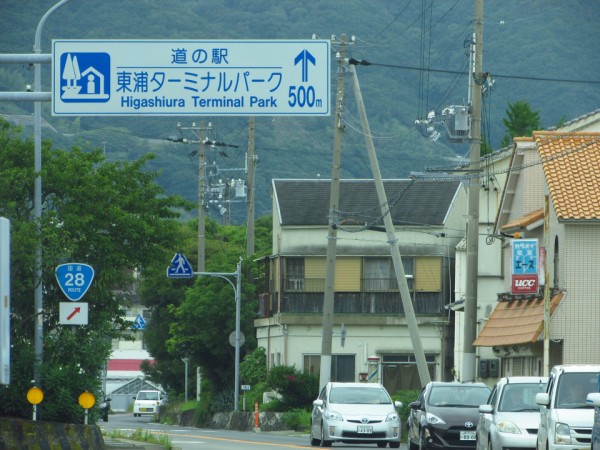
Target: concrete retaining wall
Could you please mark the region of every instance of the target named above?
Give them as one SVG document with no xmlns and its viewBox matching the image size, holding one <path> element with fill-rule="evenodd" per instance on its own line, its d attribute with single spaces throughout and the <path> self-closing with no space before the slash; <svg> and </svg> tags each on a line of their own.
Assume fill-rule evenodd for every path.
<svg viewBox="0 0 600 450">
<path fill-rule="evenodd" d="M 39 450 L 104 450 L 105 446 L 99 427 L 95 425 L 79 425 L 7 418 L 0 418 L 0 449 Z"/>
<path fill-rule="evenodd" d="M 254 431 L 255 425 L 254 412 L 236 411 L 238 412 L 222 413 L 214 414 L 210 423 L 202 425 L 216 429 L 222 429 L 242 431 Z M 259 425 L 260 431 L 279 431 L 287 429 L 282 419 L 283 412 L 259 412 Z M 194 411 L 187 411 L 182 413 L 179 419 L 179 424 L 183 426 L 194 426 L 193 419 Z"/>
</svg>

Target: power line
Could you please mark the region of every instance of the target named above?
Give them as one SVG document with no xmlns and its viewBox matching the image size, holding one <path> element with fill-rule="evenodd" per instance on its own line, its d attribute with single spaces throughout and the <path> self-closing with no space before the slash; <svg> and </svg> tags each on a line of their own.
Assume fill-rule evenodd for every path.
<svg viewBox="0 0 600 450">
<path fill-rule="evenodd" d="M 582 80 L 566 79 L 542 77 L 521 76 L 515 75 L 509 75 L 497 74 L 493 73 L 493 78 L 516 79 L 531 81 L 558 82 L 582 84 L 600 84 L 600 80 Z M 392 68 L 416 71 L 427 71 L 436 73 L 455 74 L 464 75 L 464 72 L 442 69 L 437 69 L 429 68 L 425 69 L 418 67 L 392 64 L 378 63 L 370 62 L 370 65 Z"/>
</svg>

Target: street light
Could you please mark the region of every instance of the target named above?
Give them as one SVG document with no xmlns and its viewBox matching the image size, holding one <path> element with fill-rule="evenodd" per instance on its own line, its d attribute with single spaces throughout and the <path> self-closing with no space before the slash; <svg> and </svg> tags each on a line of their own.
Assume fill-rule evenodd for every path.
<svg viewBox="0 0 600 450">
<path fill-rule="evenodd" d="M 42 167 L 41 120 L 41 101 L 34 101 L 34 171 L 36 175 L 34 187 L 34 218 L 37 223 L 37 237 L 38 239 L 34 254 L 35 262 L 35 280 L 34 305 L 37 321 L 34 331 L 34 343 L 36 360 L 34 366 L 34 378 L 37 385 L 41 384 L 40 368 L 43 358 L 43 320 L 42 249 L 42 229 L 41 225 L 42 207 L 42 190 L 41 171 Z M 39 22 L 36 30 L 34 48 L 34 53 L 41 54 L 41 36 L 43 27 L 48 17 L 54 12 L 71 0 L 61 0 L 46 12 Z M 41 64 L 37 62 L 34 66 L 34 92 L 41 92 Z"/>
</svg>

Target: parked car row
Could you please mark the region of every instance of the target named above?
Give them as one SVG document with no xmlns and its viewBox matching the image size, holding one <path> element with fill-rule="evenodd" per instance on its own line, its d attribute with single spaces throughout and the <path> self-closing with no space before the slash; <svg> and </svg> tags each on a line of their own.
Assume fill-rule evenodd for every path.
<svg viewBox="0 0 600 450">
<path fill-rule="evenodd" d="M 408 431 L 409 450 L 588 450 L 600 450 L 600 365 L 561 365 L 553 367 L 549 377 L 516 377 L 500 378 L 492 389 L 483 383 L 429 382 L 421 392 L 417 400 L 409 404 Z M 357 444 L 375 444 L 379 447 L 399 448 L 402 437 L 400 419 L 396 409 L 403 405 L 399 402 L 394 402 L 383 386 L 377 383 L 328 383 L 314 402 L 311 418 L 310 441 L 312 446 L 330 447 L 334 442 Z"/>
</svg>

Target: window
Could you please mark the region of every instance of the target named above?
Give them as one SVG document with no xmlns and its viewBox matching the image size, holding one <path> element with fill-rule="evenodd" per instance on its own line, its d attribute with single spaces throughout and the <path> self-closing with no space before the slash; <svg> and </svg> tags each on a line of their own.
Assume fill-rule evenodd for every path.
<svg viewBox="0 0 600 450">
<path fill-rule="evenodd" d="M 398 290 L 398 287 L 392 259 L 389 257 L 367 257 L 363 259 L 363 291 L 383 291 Z M 413 258 L 403 258 L 402 260 L 405 274 L 408 282 L 409 290 L 413 290 L 413 282 L 414 262 Z"/>
<path fill-rule="evenodd" d="M 296 290 L 300 291 L 304 290 L 305 269 L 304 266 L 304 258 L 296 257 L 286 258 L 286 290 L 290 291 Z"/>
<path fill-rule="evenodd" d="M 355 355 L 332 355 L 331 368 L 331 381 L 344 382 L 352 382 L 356 381 L 355 364 Z M 320 373 L 320 355 L 304 355 L 304 372 L 318 377 Z"/>
</svg>

